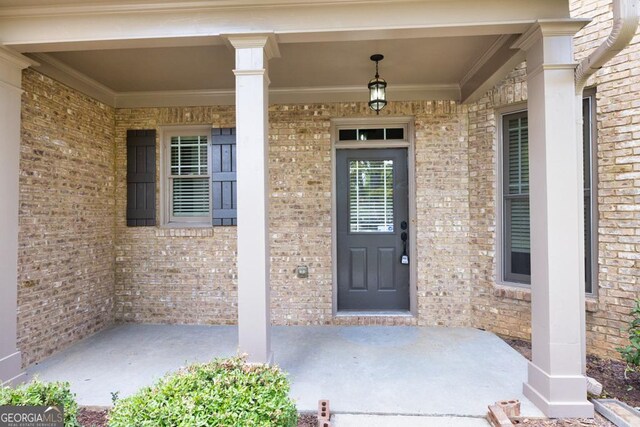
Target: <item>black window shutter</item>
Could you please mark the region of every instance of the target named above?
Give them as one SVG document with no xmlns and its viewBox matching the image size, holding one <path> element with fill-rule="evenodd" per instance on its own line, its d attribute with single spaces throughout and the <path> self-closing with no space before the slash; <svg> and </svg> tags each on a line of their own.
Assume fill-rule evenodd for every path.
<svg viewBox="0 0 640 427">
<path fill-rule="evenodd" d="M 236 128 L 220 128 L 212 130 L 212 172 L 213 226 L 218 226 L 237 225 L 237 201 L 236 194 L 237 190 L 236 181 Z"/>
<path fill-rule="evenodd" d="M 156 184 L 156 130 L 127 130 L 127 226 L 154 226 L 156 222 L 156 206 L 155 202 Z"/>
</svg>

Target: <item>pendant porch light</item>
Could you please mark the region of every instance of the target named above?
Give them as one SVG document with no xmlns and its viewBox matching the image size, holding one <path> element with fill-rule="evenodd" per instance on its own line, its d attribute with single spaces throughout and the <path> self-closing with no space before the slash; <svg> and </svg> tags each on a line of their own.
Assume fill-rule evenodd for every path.
<svg viewBox="0 0 640 427">
<path fill-rule="evenodd" d="M 371 61 L 374 61 L 376 65 L 376 73 L 374 78 L 369 81 L 368 86 L 370 94 L 368 104 L 370 108 L 378 114 L 387 104 L 386 97 L 386 88 L 387 84 L 384 79 L 380 78 L 378 70 L 378 62 L 383 60 L 384 56 L 380 54 L 375 54 L 370 57 Z"/>
</svg>

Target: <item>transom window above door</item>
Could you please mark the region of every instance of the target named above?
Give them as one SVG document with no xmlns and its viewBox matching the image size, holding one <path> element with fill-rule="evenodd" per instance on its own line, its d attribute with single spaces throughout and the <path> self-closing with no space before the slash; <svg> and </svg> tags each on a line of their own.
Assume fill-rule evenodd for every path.
<svg viewBox="0 0 640 427">
<path fill-rule="evenodd" d="M 378 140 L 382 141 L 395 140 L 404 140 L 406 137 L 406 129 L 403 127 L 387 127 L 383 128 L 344 128 L 338 130 L 338 141 L 373 141 Z"/>
</svg>

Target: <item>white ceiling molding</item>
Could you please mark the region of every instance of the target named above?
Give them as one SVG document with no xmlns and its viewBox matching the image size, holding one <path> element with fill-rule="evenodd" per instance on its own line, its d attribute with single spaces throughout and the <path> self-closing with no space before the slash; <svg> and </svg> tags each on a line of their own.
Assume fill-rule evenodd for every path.
<svg viewBox="0 0 640 427">
<path fill-rule="evenodd" d="M 192 90 L 190 91 L 160 91 L 138 92 L 120 92 L 116 95 L 115 104 L 115 108 L 133 108 L 156 107 L 208 106 L 223 105 L 235 105 L 235 90 Z"/>
<path fill-rule="evenodd" d="M 520 64 L 525 61 L 525 53 L 522 51 L 517 51 L 509 60 L 505 62 L 498 68 L 492 72 L 490 76 L 486 77 L 481 84 L 471 90 L 467 91 L 466 88 L 461 88 L 461 103 L 468 104 L 477 101 L 486 93 L 499 83 Z"/>
<path fill-rule="evenodd" d="M 466 103 L 473 102 L 481 97 L 489 90 L 503 79 L 526 58 L 524 53 L 517 49 L 512 49 L 512 44 L 518 39 L 519 35 L 503 35 L 481 56 L 462 79 L 460 83 L 461 93 L 461 102 Z"/>
<path fill-rule="evenodd" d="M 460 81 L 460 86 L 463 87 L 479 72 L 481 68 L 485 66 L 491 59 L 510 39 L 510 34 L 503 34 L 494 42 L 474 64 Z"/>
<path fill-rule="evenodd" d="M 140 92 L 121 92 L 116 94 L 115 101 L 115 107 L 120 108 L 187 106 L 235 105 L 235 90 L 196 90 L 194 91 L 162 91 Z M 366 85 L 361 86 L 323 87 L 269 89 L 270 104 L 298 104 L 305 103 L 312 104 L 338 102 L 354 102 L 359 101 L 366 102 L 368 98 L 368 91 Z M 388 100 L 393 101 L 430 100 L 460 100 L 460 89 L 458 85 L 395 85 L 388 87 Z"/>
</svg>

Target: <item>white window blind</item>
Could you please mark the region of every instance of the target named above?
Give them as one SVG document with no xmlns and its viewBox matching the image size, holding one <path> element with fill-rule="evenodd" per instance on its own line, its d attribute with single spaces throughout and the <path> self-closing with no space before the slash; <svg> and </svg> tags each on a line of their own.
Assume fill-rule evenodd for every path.
<svg viewBox="0 0 640 427">
<path fill-rule="evenodd" d="M 530 253 L 530 223 L 529 200 L 529 161 L 528 138 L 528 117 L 518 117 L 508 121 L 508 191 L 511 196 L 510 210 L 511 222 L 511 250 L 519 253 Z"/>
<path fill-rule="evenodd" d="M 208 136 L 198 135 L 200 136 L 175 136 L 171 138 L 170 149 L 171 164 L 170 179 L 172 183 L 171 187 L 172 213 L 173 217 L 208 217 L 210 213 L 210 180 L 208 164 Z"/>
<path fill-rule="evenodd" d="M 349 165 L 349 223 L 351 232 L 393 232 L 393 160 L 350 160 Z"/>
<path fill-rule="evenodd" d="M 531 259 L 530 252 L 530 219 L 529 196 L 529 158 L 528 135 L 528 121 L 526 112 L 504 116 L 503 123 L 504 160 L 503 175 L 504 248 L 504 280 L 525 283 L 530 283 Z"/>
</svg>

